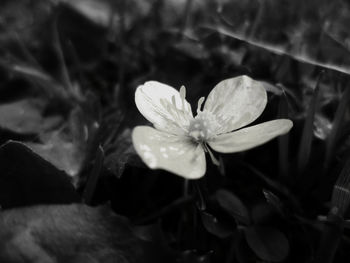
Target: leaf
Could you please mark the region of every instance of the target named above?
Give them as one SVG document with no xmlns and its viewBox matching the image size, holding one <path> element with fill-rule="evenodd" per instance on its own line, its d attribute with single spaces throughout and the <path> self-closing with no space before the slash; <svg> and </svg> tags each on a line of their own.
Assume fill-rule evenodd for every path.
<svg viewBox="0 0 350 263">
<path fill-rule="evenodd" d="M 24 208 L 7 210 L 0 213 L 0 262 L 7 262 L 71 262 L 79 263 L 88 262 L 111 262 L 135 263 L 152 262 L 173 262 L 168 258 L 160 258 L 152 249 L 149 242 L 145 242 L 137 238 L 132 231 L 132 227 L 125 218 L 115 214 L 106 206 L 94 208 L 79 204 L 66 205 L 37 206 Z"/>
<path fill-rule="evenodd" d="M 104 154 L 103 150 L 101 146 L 97 149 L 96 157 L 92 168 L 89 174 L 82 196 L 83 199 L 85 204 L 91 204 L 93 199 L 94 194 L 96 189 L 99 177 L 103 164 Z"/>
<path fill-rule="evenodd" d="M 201 43 L 196 41 L 192 41 L 188 39 L 183 39 L 181 42 L 177 43 L 174 44 L 174 48 L 178 51 L 184 54 L 193 59 L 198 59 L 196 60 L 204 59 L 208 59 L 209 57 L 208 51 L 205 48 Z"/>
<path fill-rule="evenodd" d="M 288 173 L 289 175 L 289 150 L 290 144 L 289 140 L 289 136 L 288 134 L 284 136 L 280 136 L 278 139 L 278 143 L 279 163 L 279 172 L 281 176 L 285 178 L 289 178 Z M 280 96 L 279 100 L 278 111 L 278 115 L 280 118 L 284 118 L 288 116 L 288 102 L 286 94 L 283 94 L 286 96 Z M 285 88 L 281 87 L 284 92 Z"/>
<path fill-rule="evenodd" d="M 241 230 L 243 231 L 238 231 L 236 236 L 236 240 L 234 244 L 234 250 L 231 251 L 232 254 L 231 257 L 232 258 L 231 263 L 236 257 L 237 262 L 241 263 L 252 262 L 252 257 L 256 257 L 253 255 L 252 256 L 252 252 L 246 241 L 244 236 L 243 229 Z"/>
<path fill-rule="evenodd" d="M 16 133 L 25 134 L 37 134 L 42 132 L 58 124 L 62 120 L 58 117 L 46 117 L 48 118 L 42 117 L 43 103 L 38 100 L 30 99 L 25 99 L 23 100 L 18 100 L 18 101 L 0 105 L 0 127 L 7 129 Z"/>
<path fill-rule="evenodd" d="M 266 200 L 279 214 L 284 215 L 285 215 L 284 207 L 282 202 L 281 201 L 279 197 L 272 192 L 266 189 L 263 189 L 263 193 Z"/>
<path fill-rule="evenodd" d="M 189 263 L 209 263 L 212 261 L 210 260 L 212 253 L 213 255 L 213 251 L 210 251 L 205 254 L 200 254 L 198 251 L 194 250 L 187 250 L 183 252 L 181 257 L 181 261 L 178 262 Z"/>
<path fill-rule="evenodd" d="M 14 64 L 9 66 L 9 69 L 24 76 L 27 76 L 33 79 L 37 79 L 43 81 L 47 83 L 52 82 L 54 81 L 51 76 L 41 70 L 36 68 L 33 66 L 29 66 L 22 64 Z"/>
<path fill-rule="evenodd" d="M 52 204 L 78 202 L 80 198 L 72 186 L 71 182 L 67 176 L 22 143 L 13 141 L 9 141 L 0 147 L 0 171 L 2 171 L 0 178 L 0 204 L 3 208 L 39 204 Z"/>
<path fill-rule="evenodd" d="M 137 155 L 132 144 L 131 137 L 131 129 L 126 128 L 118 136 L 117 140 L 111 145 L 106 145 L 106 147 L 109 151 L 109 153 L 105 159 L 105 165 L 112 173 L 118 177 L 121 177 L 124 171 L 125 167 L 128 163 L 136 163 L 135 159 Z"/>
<path fill-rule="evenodd" d="M 74 177 L 80 172 L 87 153 L 87 145 L 89 137 L 93 136 L 90 132 L 93 128 L 93 124 L 91 127 L 86 124 L 82 111 L 78 108 L 72 111 L 66 124 L 59 130 L 54 131 L 50 133 L 42 134 L 40 140 L 41 138 L 42 143 L 26 143 L 26 145 L 43 158 L 51 163 L 61 170 L 65 171 L 69 176 Z"/>
<path fill-rule="evenodd" d="M 344 89 L 341 99 L 337 107 L 337 108 L 333 122 L 333 125 L 329 135 L 327 138 L 326 143 L 325 160 L 323 164 L 324 166 L 324 170 L 328 169 L 331 162 L 335 155 L 334 153 L 336 145 L 338 141 L 340 132 L 344 121 L 345 114 L 348 108 L 348 104 L 350 97 L 350 89 L 346 88 Z"/>
<path fill-rule="evenodd" d="M 254 251 L 257 256 L 266 261 L 279 262 L 283 260 L 288 256 L 289 250 L 289 243 L 287 239 L 283 233 L 276 229 L 271 227 L 254 226 L 250 227 L 244 228 L 244 232 L 246 240 L 251 249 Z"/>
<path fill-rule="evenodd" d="M 258 224 L 260 225 L 267 224 L 271 221 L 273 214 L 274 210 L 273 209 L 268 203 L 264 202 L 259 202 L 252 207 L 251 212 L 251 217 L 254 224 Z"/>
<path fill-rule="evenodd" d="M 319 1 L 305 5 L 300 1 L 289 1 L 285 3 L 279 2 L 241 1 L 226 1 L 221 8 L 222 12 L 217 13 L 218 23 L 207 27 L 226 36 L 239 40 L 280 55 L 281 54 L 289 56 L 297 60 L 311 64 L 327 68 L 348 74 L 350 73 L 350 62 L 348 58 L 349 44 L 343 41 L 349 38 L 349 32 L 344 28 L 347 28 L 349 13 L 349 9 L 345 1 L 338 1 L 331 5 L 326 1 Z M 309 15 L 311 12 L 313 16 Z"/>
<path fill-rule="evenodd" d="M 59 169 L 65 171 L 69 175 L 73 177 L 79 173 L 80 169 L 83 159 L 83 155 L 80 155 L 80 153 L 75 142 L 66 140 L 61 132 L 55 132 L 49 135 L 42 144 L 36 143 L 26 143 L 26 145 L 43 158 L 54 165 Z"/>
<path fill-rule="evenodd" d="M 91 21 L 99 25 L 106 27 L 110 25 L 113 14 L 113 12 L 111 6 L 107 1 L 85 0 L 76 0 L 72 1 L 60 0 L 61 3 L 64 3 L 72 8 Z"/>
<path fill-rule="evenodd" d="M 298 156 L 298 160 L 297 165 L 299 176 L 303 173 L 308 164 L 311 152 L 313 136 L 313 126 L 315 119 L 315 115 L 319 102 L 319 97 L 320 83 L 323 73 L 322 71 L 318 77 L 318 79 L 315 87 L 313 93 L 308 109 L 306 111 L 306 116 L 303 129 L 299 147 Z"/>
<path fill-rule="evenodd" d="M 170 255 L 171 257 L 175 259 L 179 254 L 179 253 L 169 246 L 166 238 L 165 234 L 162 229 L 162 224 L 159 220 L 157 223 L 150 225 L 139 225 L 133 226 L 132 230 L 135 235 L 140 239 L 144 241 L 151 242 L 155 244 L 158 244 L 158 248 L 154 252 L 160 255 L 167 257 L 166 255 Z M 170 260 L 168 258 L 166 261 Z M 179 262 L 178 259 L 177 262 Z"/>
<path fill-rule="evenodd" d="M 322 140 L 326 140 L 326 138 L 330 135 L 332 128 L 333 124 L 331 122 L 325 115 L 321 114 L 317 114 L 315 115 L 314 124 L 314 136 Z"/>
<path fill-rule="evenodd" d="M 216 217 L 209 213 L 202 211 L 201 212 L 201 218 L 204 226 L 208 232 L 220 238 L 225 238 L 229 236 L 233 233 L 233 227 L 232 229 L 225 225 L 216 218 Z"/>
<path fill-rule="evenodd" d="M 226 190 L 222 189 L 221 189 L 216 192 L 216 198 L 219 203 L 220 206 L 233 217 L 240 222 L 244 224 L 250 224 L 251 219 L 250 218 L 249 211 L 239 198 L 232 193 Z"/>
</svg>

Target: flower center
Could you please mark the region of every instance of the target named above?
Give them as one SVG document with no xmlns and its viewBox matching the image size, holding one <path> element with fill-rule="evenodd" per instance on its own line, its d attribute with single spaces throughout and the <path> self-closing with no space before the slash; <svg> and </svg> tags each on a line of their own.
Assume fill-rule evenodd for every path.
<svg viewBox="0 0 350 263">
<path fill-rule="evenodd" d="M 216 136 L 216 132 L 217 122 L 213 114 L 209 112 L 205 111 L 198 111 L 198 112 L 197 116 L 190 121 L 190 124 L 188 129 L 188 133 L 191 138 L 195 141 L 200 143 L 205 142 L 210 139 Z"/>
</svg>

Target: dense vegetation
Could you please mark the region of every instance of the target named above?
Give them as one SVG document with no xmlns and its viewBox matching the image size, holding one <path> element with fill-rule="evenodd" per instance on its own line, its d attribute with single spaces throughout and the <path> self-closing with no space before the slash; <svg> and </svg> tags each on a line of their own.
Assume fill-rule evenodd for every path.
<svg viewBox="0 0 350 263">
<path fill-rule="evenodd" d="M 0 262 L 40 262 L 94 262 L 201 262 L 347 262 L 350 257 L 350 239 L 348 230 L 347 211 L 350 199 L 350 151 L 349 24 L 350 6 L 344 1 L 308 1 L 150 0 L 145 1 L 111 0 L 38 1 L 22 0 L 2 0 L 0 6 L 0 197 Z M 151 170 L 145 166 L 135 152 L 131 139 L 132 127 L 148 124 L 134 105 L 135 88 L 149 80 L 158 80 L 179 89 L 181 85 L 186 86 L 188 99 L 194 110 L 199 97 L 206 96 L 218 81 L 240 75 L 247 75 L 262 82 L 268 93 L 268 103 L 264 112 L 255 123 L 278 118 L 290 118 L 295 125 L 290 133 L 254 149 L 234 154 L 220 154 L 220 169 L 208 161 L 206 176 L 184 183 L 184 179 L 162 170 Z"/>
</svg>

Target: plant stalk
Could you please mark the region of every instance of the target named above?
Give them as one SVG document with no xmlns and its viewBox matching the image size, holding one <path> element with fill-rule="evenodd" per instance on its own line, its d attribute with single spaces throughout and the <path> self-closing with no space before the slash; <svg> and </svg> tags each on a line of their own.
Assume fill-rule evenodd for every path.
<svg viewBox="0 0 350 263">
<path fill-rule="evenodd" d="M 344 226 L 344 221 L 343 217 L 339 212 L 339 208 L 333 207 L 328 214 L 327 219 L 324 225 L 323 233 L 322 234 L 319 248 L 313 263 L 332 263 L 334 259 L 337 249 L 342 237 Z"/>
</svg>

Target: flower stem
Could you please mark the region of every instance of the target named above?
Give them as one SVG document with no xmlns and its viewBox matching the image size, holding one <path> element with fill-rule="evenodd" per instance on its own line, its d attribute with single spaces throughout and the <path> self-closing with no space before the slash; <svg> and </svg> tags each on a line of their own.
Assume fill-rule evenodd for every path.
<svg viewBox="0 0 350 263">
<path fill-rule="evenodd" d="M 332 263 L 339 244 L 341 239 L 344 227 L 344 220 L 342 216 L 338 212 L 340 211 L 336 208 L 332 208 L 327 217 L 327 221 L 326 221 L 322 235 L 320 244 L 314 263 Z"/>
<path fill-rule="evenodd" d="M 188 179 L 184 179 L 183 193 L 183 197 L 186 198 L 189 194 L 189 181 Z"/>
</svg>

